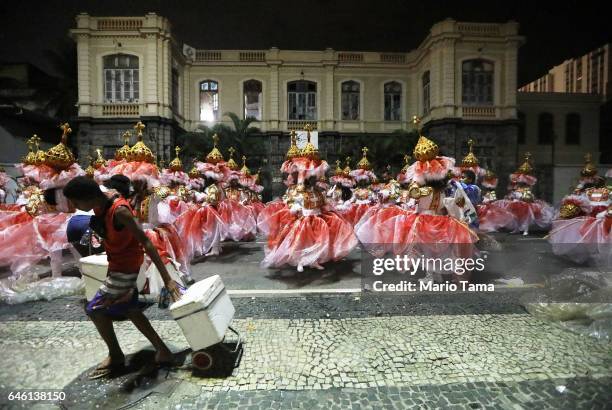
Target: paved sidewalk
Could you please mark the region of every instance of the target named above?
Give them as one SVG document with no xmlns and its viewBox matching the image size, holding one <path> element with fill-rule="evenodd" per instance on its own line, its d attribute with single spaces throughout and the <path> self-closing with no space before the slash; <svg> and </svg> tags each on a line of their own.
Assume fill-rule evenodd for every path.
<svg viewBox="0 0 612 410">
<path fill-rule="evenodd" d="M 433 297 L 427 309 L 417 298 L 403 300 L 396 298 L 338 296 L 297 298 L 236 299 L 239 315 L 233 324 L 246 340 L 242 362 L 230 378 L 200 378 L 193 375 L 187 359 L 182 367 L 146 380 L 139 386 L 126 389 L 126 383 L 133 383 L 133 374 L 108 381 L 88 381 L 85 376 L 105 355 L 105 349 L 91 322 L 72 319 L 83 318 L 74 297 L 43 304 L 51 315 L 36 320 L 37 304 L 27 304 L 18 311 L 0 315 L 0 389 L 63 389 L 67 395 L 65 406 L 69 408 L 118 408 L 132 404 L 137 408 L 232 408 L 238 405 L 253 408 L 350 408 L 403 407 L 420 405 L 424 408 L 446 407 L 455 404 L 461 407 L 486 408 L 492 405 L 501 408 L 603 408 L 612 401 L 612 345 L 570 332 L 550 323 L 533 318 L 508 300 L 497 305 L 495 301 L 469 296 L 463 301 L 470 312 L 441 313 L 453 306 Z M 157 309 L 150 309 L 154 326 L 177 353 L 189 347 L 178 326 Z M 123 322 L 116 325 L 119 340 L 127 353 L 140 355 L 149 345 L 130 323 Z M 273 304 L 280 313 L 296 310 L 298 316 L 311 305 L 315 314 L 293 319 L 273 312 Z M 556 386 L 566 386 L 564 393 L 556 391 Z M 323 311 L 333 311 L 328 319 Z M 480 306 L 482 313 L 474 312 Z"/>
</svg>

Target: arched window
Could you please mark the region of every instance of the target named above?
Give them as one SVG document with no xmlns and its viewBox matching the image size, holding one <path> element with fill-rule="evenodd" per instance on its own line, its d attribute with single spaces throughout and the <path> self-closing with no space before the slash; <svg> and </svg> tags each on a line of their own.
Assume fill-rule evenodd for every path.
<svg viewBox="0 0 612 410">
<path fill-rule="evenodd" d="M 565 139 L 565 143 L 568 145 L 580 145 L 581 122 L 581 118 L 579 114 L 575 113 L 570 113 L 566 115 L 566 121 L 565 126 L 566 130 Z"/>
<path fill-rule="evenodd" d="M 262 116 L 262 82 L 257 80 L 248 80 L 243 83 L 244 107 L 244 118 L 252 117 L 261 122 Z"/>
<path fill-rule="evenodd" d="M 462 65 L 462 100 L 464 105 L 493 105 L 493 85 L 494 63 L 481 59 L 465 60 Z"/>
<path fill-rule="evenodd" d="M 539 115 L 538 122 L 538 144 L 552 144 L 554 136 L 554 119 L 553 114 L 544 112 Z"/>
<path fill-rule="evenodd" d="M 288 120 L 316 120 L 317 114 L 316 104 L 317 84 L 310 81 L 300 80 L 287 83 L 288 103 Z"/>
<path fill-rule="evenodd" d="M 518 130 L 517 143 L 520 144 L 525 144 L 526 142 L 526 117 L 524 113 L 520 111 L 517 113 L 518 119 Z"/>
<path fill-rule="evenodd" d="M 200 83 L 200 121 L 214 121 L 218 119 L 219 113 L 219 97 L 218 82 L 211 80 L 205 80 Z"/>
<path fill-rule="evenodd" d="M 384 121 L 401 121 L 401 105 L 402 87 L 400 83 L 393 81 L 384 84 Z"/>
<path fill-rule="evenodd" d="M 423 110 L 423 116 L 429 115 L 430 109 L 430 71 L 425 71 L 422 76 L 422 88 Z"/>
<path fill-rule="evenodd" d="M 113 103 L 114 102 L 137 102 L 139 98 L 139 60 L 137 56 L 122 54 L 107 55 L 103 59 L 104 93 L 105 102 Z"/>
<path fill-rule="evenodd" d="M 358 120 L 359 118 L 360 89 L 360 85 L 358 82 L 350 80 L 352 81 L 346 81 L 341 84 L 341 104 L 342 120 Z"/>
</svg>

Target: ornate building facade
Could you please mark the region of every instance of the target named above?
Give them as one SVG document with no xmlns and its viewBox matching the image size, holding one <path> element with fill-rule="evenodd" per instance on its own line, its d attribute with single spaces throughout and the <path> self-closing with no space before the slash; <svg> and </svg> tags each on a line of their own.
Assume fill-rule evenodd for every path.
<svg viewBox="0 0 612 410">
<path fill-rule="evenodd" d="M 300 129 L 307 123 L 314 124 L 319 132 L 319 144 L 323 155 L 334 152 L 338 138 L 357 134 L 384 135 L 397 130 L 412 130 L 411 118 L 415 115 L 422 117 L 424 130 L 436 140 L 446 155 L 461 156 L 466 152 L 468 136 L 477 141 L 477 154 L 502 176 L 513 170 L 517 160 L 517 51 L 523 39 L 518 33 L 518 23 L 493 24 L 460 22 L 448 19 L 436 24 L 417 49 L 401 53 L 342 51 L 328 49 L 317 51 L 282 50 L 273 47 L 266 50 L 198 50 L 177 42 L 173 36 L 170 22 L 162 16 L 151 13 L 144 16 L 126 17 L 97 17 L 81 14 L 76 17 L 76 27 L 71 32 L 78 49 L 79 115 L 80 126 L 77 141 L 79 151 L 85 153 L 100 145 L 109 153 L 122 144 L 121 133 L 139 119 L 146 123 L 151 145 L 161 159 L 169 159 L 176 133 L 194 130 L 199 125 L 230 121 L 223 113 L 229 112 L 258 118 L 257 125 L 269 140 L 272 167 L 276 166 L 289 143 L 287 135 L 290 129 Z"/>
</svg>

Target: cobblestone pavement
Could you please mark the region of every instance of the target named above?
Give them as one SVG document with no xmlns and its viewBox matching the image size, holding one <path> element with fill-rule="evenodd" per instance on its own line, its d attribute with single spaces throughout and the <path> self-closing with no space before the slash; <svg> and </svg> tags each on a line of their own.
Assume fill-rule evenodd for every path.
<svg viewBox="0 0 612 410">
<path fill-rule="evenodd" d="M 509 292 L 488 297 L 476 294 L 445 296 L 414 295 L 410 297 L 341 295 L 280 298 L 234 298 L 237 314 L 233 324 L 245 340 L 242 361 L 229 377 L 199 377 L 192 371 L 187 343 L 175 322 L 155 307 L 147 311 L 160 335 L 184 361 L 182 367 L 156 373 L 138 374 L 138 364 L 151 358 L 150 346 L 130 323 L 122 322 L 116 324 L 119 340 L 134 365 L 133 372 L 108 381 L 87 381 L 87 373 L 105 357 L 105 349 L 91 322 L 83 320 L 80 302 L 75 297 L 46 302 L 29 303 L 0 309 L 0 389 L 63 389 L 67 396 L 65 408 L 194 408 L 377 408 L 540 408 L 605 408 L 612 403 L 612 344 L 581 336 L 528 315 L 517 304 L 518 294 Z"/>
</svg>

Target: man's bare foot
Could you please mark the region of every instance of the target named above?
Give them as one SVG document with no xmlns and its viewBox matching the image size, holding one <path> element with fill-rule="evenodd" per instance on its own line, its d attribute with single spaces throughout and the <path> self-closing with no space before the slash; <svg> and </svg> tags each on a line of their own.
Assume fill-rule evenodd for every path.
<svg viewBox="0 0 612 410">
<path fill-rule="evenodd" d="M 102 361 L 89 375 L 89 379 L 91 380 L 109 376 L 118 370 L 123 368 L 125 365 L 125 358 L 122 354 L 121 356 L 109 356 Z"/>
</svg>

